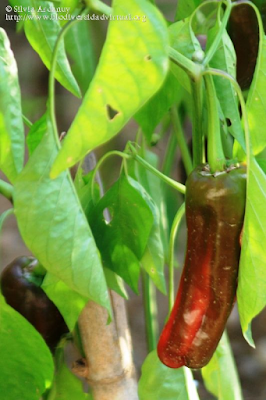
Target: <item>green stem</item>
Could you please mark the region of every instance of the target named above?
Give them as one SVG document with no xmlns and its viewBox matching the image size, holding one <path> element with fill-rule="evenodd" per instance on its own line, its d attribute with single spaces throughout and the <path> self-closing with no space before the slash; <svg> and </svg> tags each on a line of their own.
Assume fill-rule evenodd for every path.
<svg viewBox="0 0 266 400">
<path fill-rule="evenodd" d="M 216 92 L 212 76 L 205 74 L 204 79 L 206 87 L 206 93 L 208 117 L 208 162 L 212 173 L 223 170 L 224 166 L 225 158 L 222 144 L 220 128 L 220 124 L 217 99 Z"/>
<path fill-rule="evenodd" d="M 23 121 L 27 127 L 28 126 L 30 128 L 31 128 L 33 124 L 26 116 L 22 115 Z"/>
<path fill-rule="evenodd" d="M 195 77 L 199 76 L 202 70 L 202 69 L 201 65 L 195 63 L 189 59 L 173 48 L 169 46 L 168 50 L 168 54 L 170 59 L 176 64 L 184 70 L 189 76 L 194 78 Z"/>
<path fill-rule="evenodd" d="M 227 24 L 229 19 L 232 7 L 231 0 L 227 0 L 226 3 L 227 3 L 227 7 L 223 17 L 221 25 L 217 34 L 213 42 L 207 52 L 204 59 L 203 64 L 206 67 L 216 52 L 217 50 L 223 35 L 226 29 Z M 220 6 L 221 8 L 222 3 L 221 1 Z"/>
<path fill-rule="evenodd" d="M 177 107 L 172 107 L 171 112 L 172 120 L 174 131 L 177 141 L 179 147 L 181 152 L 182 158 L 186 172 L 187 175 L 189 175 L 193 168 L 192 160 L 191 157 L 185 137 L 183 128 L 182 127 L 178 112 L 176 108 Z"/>
<path fill-rule="evenodd" d="M 145 270 L 142 270 L 142 283 L 143 289 L 144 305 L 145 321 L 146 333 L 148 348 L 149 352 L 153 351 L 157 346 L 158 334 L 157 309 L 156 296 L 156 291 L 154 286 L 149 276 Z"/>
<path fill-rule="evenodd" d="M 135 142 L 137 145 L 141 145 L 142 141 L 142 134 L 143 136 L 142 131 L 142 130 L 140 127 L 137 131 L 136 138 L 135 137 Z"/>
<path fill-rule="evenodd" d="M 53 52 L 51 65 L 49 77 L 48 88 L 49 97 L 48 106 L 48 111 L 50 119 L 52 125 L 52 129 L 56 143 L 57 143 L 58 148 L 60 148 L 60 144 L 58 132 L 57 128 L 55 108 L 55 91 L 54 78 L 56 69 L 57 59 L 59 48 L 61 41 L 64 37 L 68 31 L 75 23 L 79 22 L 79 20 L 72 20 L 67 23 L 62 29 L 59 34 L 57 38 Z"/>
<path fill-rule="evenodd" d="M 107 159 L 112 156 L 119 156 L 123 158 L 124 160 L 127 159 L 131 159 L 131 156 L 125 153 L 118 151 L 115 150 L 107 153 L 99 160 L 92 173 L 91 188 L 91 195 L 93 203 L 94 201 L 94 190 L 95 178 L 98 171 L 101 166 L 106 160 Z"/>
<path fill-rule="evenodd" d="M 170 176 L 173 163 L 175 156 L 177 145 L 177 140 L 176 135 L 175 135 L 171 133 L 170 137 L 168 141 L 167 147 L 164 158 L 162 169 L 162 173 L 167 176 Z"/>
<path fill-rule="evenodd" d="M 1 233 L 3 225 L 5 221 L 9 216 L 14 214 L 14 209 L 12 208 L 10 209 L 9 209 L 3 212 L 0 216 L 0 233 Z"/>
<path fill-rule="evenodd" d="M 232 76 L 225 72 L 221 70 L 210 68 L 205 71 L 204 71 L 203 75 L 207 75 L 207 74 L 224 78 L 231 82 L 238 96 L 241 108 L 243 121 L 244 123 L 245 141 L 246 145 L 247 157 L 250 160 L 252 152 L 252 148 L 251 144 L 249 127 L 248 118 L 245 101 L 240 87 L 236 81 Z"/>
<path fill-rule="evenodd" d="M 4 181 L 0 179 L 0 194 L 1 194 L 6 198 L 12 203 L 13 203 L 13 186 L 7 182 Z"/>
<path fill-rule="evenodd" d="M 169 247 L 169 290 L 168 297 L 169 311 L 170 313 L 174 304 L 174 298 L 175 294 L 174 293 L 174 247 L 176 235 L 178 229 L 185 211 L 185 203 L 183 203 L 178 210 L 173 221 L 170 234 Z"/>
<path fill-rule="evenodd" d="M 103 14 L 108 15 L 112 14 L 112 8 L 107 5 L 101 1 L 97 0 L 85 0 L 85 5 L 86 3 L 87 7 L 98 13 L 99 13 Z"/>
<path fill-rule="evenodd" d="M 192 104 L 193 109 L 192 110 L 192 136 L 193 158 L 193 167 L 197 166 L 203 162 L 203 140 L 204 138 L 202 128 L 202 91 L 201 78 L 195 81 L 191 80 L 191 90 L 193 99 Z"/>
<path fill-rule="evenodd" d="M 135 149 L 130 145 L 131 150 L 133 150 L 133 155 L 132 153 L 133 158 L 137 161 L 145 168 L 150 171 L 159 178 L 170 186 L 177 190 L 178 191 L 183 194 L 185 194 L 186 189 L 184 185 L 168 177 L 153 167 L 147 162 L 136 154 Z"/>
</svg>

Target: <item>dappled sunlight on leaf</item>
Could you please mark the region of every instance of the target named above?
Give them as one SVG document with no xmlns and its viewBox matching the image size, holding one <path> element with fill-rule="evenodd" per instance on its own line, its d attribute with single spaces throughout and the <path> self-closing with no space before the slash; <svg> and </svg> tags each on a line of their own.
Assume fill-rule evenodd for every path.
<svg viewBox="0 0 266 400">
<path fill-rule="evenodd" d="M 86 218 L 76 193 L 69 173 L 65 172 L 53 181 L 49 177 L 50 167 L 58 152 L 56 143 L 49 126 L 47 132 L 31 157 L 15 184 L 14 205 L 20 231 L 27 246 L 44 266 L 47 270 L 73 290 L 87 299 L 91 299 L 109 309 L 110 306 L 108 292 L 99 253 Z"/>
<path fill-rule="evenodd" d="M 58 175 L 61 171 L 77 162 L 91 150 L 109 140 L 117 133 L 136 112 L 161 86 L 168 70 L 168 58 L 167 53 L 168 37 L 166 25 L 161 15 L 152 4 L 138 0 L 129 0 L 125 2 L 121 0 L 114 0 L 113 5 L 113 15 L 146 15 L 146 22 L 138 21 L 126 21 L 110 20 L 106 40 L 96 72 L 82 104 L 70 128 L 61 150 L 52 169 L 52 176 Z M 110 110 L 115 110 L 113 116 Z"/>
</svg>

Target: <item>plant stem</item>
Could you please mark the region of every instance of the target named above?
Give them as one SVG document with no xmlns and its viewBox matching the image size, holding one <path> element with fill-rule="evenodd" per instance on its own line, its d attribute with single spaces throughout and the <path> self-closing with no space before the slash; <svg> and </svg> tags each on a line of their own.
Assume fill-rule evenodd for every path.
<svg viewBox="0 0 266 400">
<path fill-rule="evenodd" d="M 131 159 L 131 156 L 125 153 L 118 151 L 114 150 L 107 153 L 99 160 L 92 173 L 91 188 L 91 193 L 92 201 L 94 201 L 94 184 L 96 175 L 98 171 L 101 166 L 105 161 L 107 159 L 112 156 L 119 156 L 123 158 L 123 160 L 130 159 Z"/>
<path fill-rule="evenodd" d="M 48 111 L 52 127 L 53 134 L 58 148 L 60 148 L 60 142 L 57 127 L 55 111 L 55 91 L 54 78 L 56 69 L 57 57 L 60 43 L 68 31 L 75 23 L 79 22 L 79 19 L 70 21 L 63 27 L 58 36 L 54 47 L 53 52 L 50 71 L 49 78 L 48 87 L 49 99 L 47 107 L 48 107 Z"/>
<path fill-rule="evenodd" d="M 28 126 L 30 128 L 31 128 L 33 124 L 26 116 L 22 115 L 23 121 L 27 127 Z"/>
<path fill-rule="evenodd" d="M 143 292 L 144 304 L 145 322 L 147 342 L 148 348 L 148 353 L 155 349 L 157 345 L 158 335 L 157 311 L 156 295 L 156 291 L 154 286 L 149 276 L 145 270 L 142 270 L 142 282 Z"/>
<path fill-rule="evenodd" d="M 189 175 L 193 168 L 192 160 L 191 157 L 187 144 L 184 133 L 184 131 L 181 124 L 178 112 L 176 108 L 177 107 L 172 107 L 171 112 L 172 120 L 174 131 L 177 141 L 179 147 L 181 152 L 182 158 L 186 172 L 187 175 Z"/>
<path fill-rule="evenodd" d="M 153 167 L 143 159 L 136 154 L 134 152 L 132 155 L 135 160 L 139 162 L 142 166 L 156 175 L 156 176 L 181 193 L 184 194 L 186 189 L 184 185 L 168 177 Z M 132 149 L 132 146 L 129 147 Z"/>
<path fill-rule="evenodd" d="M 189 76 L 194 78 L 195 77 L 199 76 L 202 70 L 202 69 L 201 65 L 195 63 L 189 59 L 173 48 L 169 46 L 168 50 L 168 54 L 170 59 L 176 64 L 184 70 Z"/>
<path fill-rule="evenodd" d="M 185 211 L 185 203 L 183 203 L 178 210 L 173 221 L 170 234 L 169 247 L 169 291 L 168 295 L 169 313 L 171 312 L 174 302 L 174 246 L 175 242 L 176 234 Z"/>
<path fill-rule="evenodd" d="M 201 78 L 195 81 L 191 80 L 191 90 L 193 99 L 192 106 L 193 107 L 192 114 L 192 137 L 193 159 L 193 167 L 197 166 L 203 162 L 203 142 L 204 136 L 202 130 L 202 93 Z"/>
<path fill-rule="evenodd" d="M 13 203 L 13 186 L 7 182 L 4 181 L 0 179 L 0 194 L 1 194 L 6 198 L 12 203 Z"/>
<path fill-rule="evenodd" d="M 101 1 L 97 0 L 85 0 L 87 7 L 98 13 L 102 13 L 103 14 L 108 15 L 112 14 L 112 8 L 107 5 Z"/>
<path fill-rule="evenodd" d="M 5 221 L 9 216 L 14 214 L 14 209 L 12 208 L 10 209 L 9 209 L 3 212 L 0 216 L 0 233 L 1 233 L 3 225 Z"/>
<path fill-rule="evenodd" d="M 223 34 L 224 34 L 230 15 L 232 7 L 231 2 L 231 0 L 227 0 L 227 7 L 223 17 L 221 25 L 217 34 L 213 42 L 207 52 L 203 61 L 203 65 L 206 67 L 216 52 L 221 40 Z M 220 8 L 222 4 L 222 2 L 221 1 Z"/>
<path fill-rule="evenodd" d="M 220 124 L 216 94 L 215 87 L 213 81 L 212 76 L 205 74 L 204 77 L 206 88 L 207 109 L 208 113 L 208 161 L 212 173 L 223 170 L 225 158 L 222 145 L 221 135 L 220 128 Z"/>
</svg>

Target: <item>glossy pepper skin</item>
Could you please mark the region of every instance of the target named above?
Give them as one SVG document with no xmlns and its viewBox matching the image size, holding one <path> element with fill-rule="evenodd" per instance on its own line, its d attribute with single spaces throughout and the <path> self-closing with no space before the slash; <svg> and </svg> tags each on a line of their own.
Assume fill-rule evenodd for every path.
<svg viewBox="0 0 266 400">
<path fill-rule="evenodd" d="M 1 290 L 6 302 L 28 320 L 43 337 L 49 347 L 53 352 L 62 334 L 68 332 L 67 327 L 59 311 L 51 300 L 47 296 L 40 286 L 44 277 L 34 274 L 34 268 L 36 264 L 36 260 L 31 257 L 18 257 L 5 268 L 1 275 Z"/>
<path fill-rule="evenodd" d="M 187 249 L 184 267 L 175 303 L 169 318 L 162 332 L 158 345 L 158 355 L 162 363 L 172 368 L 178 368 L 185 365 L 190 368 L 201 368 L 207 364 L 212 356 L 221 337 L 235 300 L 240 252 L 240 236 L 243 224 L 245 205 L 246 179 L 246 172 L 245 167 L 241 166 L 213 176 L 210 172 L 207 165 L 201 165 L 194 170 L 187 179 L 186 201 Z"/>
<path fill-rule="evenodd" d="M 237 71 L 237 80 L 242 90 L 248 89 L 250 87 L 253 77 L 256 65 L 259 46 L 259 28 L 256 14 L 253 8 L 247 4 L 240 4 L 233 8 L 230 17 L 228 27 L 228 32 L 235 48 L 237 59 L 236 67 Z"/>
</svg>

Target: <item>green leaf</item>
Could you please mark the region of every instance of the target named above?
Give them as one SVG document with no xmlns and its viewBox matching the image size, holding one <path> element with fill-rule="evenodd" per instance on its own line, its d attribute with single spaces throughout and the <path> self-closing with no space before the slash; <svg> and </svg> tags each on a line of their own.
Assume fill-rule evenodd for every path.
<svg viewBox="0 0 266 400">
<path fill-rule="evenodd" d="M 192 28 L 195 35 L 207 35 L 209 30 L 214 26 L 217 20 L 217 16 L 220 5 L 219 2 L 205 1 L 200 1 L 200 3 L 197 8 L 197 10 L 193 14 L 193 18 L 191 17 Z"/>
<path fill-rule="evenodd" d="M 65 39 L 65 43 L 67 54 L 69 55 L 71 66 L 72 71 L 81 89 L 83 95 L 85 94 L 89 86 L 90 81 L 91 81 L 96 67 L 95 62 L 94 50 L 92 44 L 92 40 L 90 30 L 90 26 L 87 21 L 83 20 L 73 25 L 70 31 L 66 34 Z"/>
<path fill-rule="evenodd" d="M 61 0 L 60 8 L 64 8 L 63 9 L 67 7 L 68 8 L 70 8 L 70 13 L 73 12 L 78 5 L 80 1 L 78 0 Z"/>
<path fill-rule="evenodd" d="M 153 215 L 149 207 L 146 202 L 135 188 L 131 185 L 126 176 L 122 175 L 119 179 L 106 193 L 96 206 L 92 214 L 90 222 L 98 248 L 100 249 L 104 264 L 104 266 L 110 269 L 123 278 L 128 285 L 136 292 L 138 291 L 138 282 L 140 270 L 140 261 L 143 256 L 146 247 L 153 223 Z M 104 218 L 104 210 L 108 208 L 112 220 L 108 224 Z"/>
<path fill-rule="evenodd" d="M 45 277 L 42 284 L 42 288 L 48 296 L 53 302 L 57 307 L 62 315 L 70 331 L 73 331 L 79 316 L 82 310 L 88 302 L 88 299 L 73 290 L 62 281 L 50 273 L 48 272 Z"/>
<path fill-rule="evenodd" d="M 178 81 L 174 76 L 170 70 L 163 85 L 159 91 L 140 109 L 134 117 L 141 127 L 146 138 L 150 143 L 154 130 L 161 120 L 163 116 L 167 113 L 172 105 L 179 103 L 182 98 L 183 93 L 183 89 L 180 85 Z"/>
<path fill-rule="evenodd" d="M 104 267 L 104 272 L 108 288 L 114 291 L 122 297 L 127 300 L 128 298 L 128 296 L 125 288 L 124 283 L 121 277 L 119 276 L 114 272 L 108 268 Z"/>
<path fill-rule="evenodd" d="M 202 368 L 202 373 L 205 385 L 208 390 L 219 400 L 241 400 L 243 399 L 239 380 L 233 356 L 230 345 L 226 333 L 224 333 L 214 354 L 212 358 L 206 367 Z"/>
<path fill-rule="evenodd" d="M 109 140 L 118 133 L 125 124 L 140 108 L 161 86 L 167 73 L 168 67 L 168 57 L 167 53 L 168 37 L 165 21 L 157 9 L 147 1 L 137 0 L 113 0 L 113 16 L 140 16 L 140 20 L 130 21 L 111 19 L 109 26 L 106 40 L 96 72 L 79 110 L 69 130 L 52 170 L 52 176 L 56 176 L 63 170 L 79 161 L 91 150 Z M 146 22 L 141 21 L 144 14 Z"/>
<path fill-rule="evenodd" d="M 0 372 L 0 392 L 6 399 L 11 400 L 25 399 L 30 400 L 38 400 L 44 392 L 51 384 L 53 378 L 54 366 L 52 356 L 45 342 L 41 336 L 30 323 L 6 303 L 2 295 L 0 293 Z"/>
<path fill-rule="evenodd" d="M 51 8 L 55 8 L 52 2 L 47 1 L 43 1 L 37 7 L 35 0 L 10 0 L 10 3 L 13 7 L 18 6 L 30 11 L 23 11 L 26 18 L 24 24 L 24 28 L 27 39 L 33 48 L 39 55 L 46 67 L 50 70 L 53 51 L 56 41 L 61 29 L 59 22 L 56 18 L 57 14 L 53 11 L 47 11 Z M 78 97 L 80 97 L 80 91 L 76 81 L 72 73 L 65 51 L 64 43 L 62 40 L 59 47 L 55 77 L 64 87 Z M 38 12 L 39 7 L 41 7 L 43 11 Z"/>
<path fill-rule="evenodd" d="M 247 195 L 245 216 L 240 263 L 237 297 L 241 324 L 244 336 L 250 345 L 254 346 L 251 331 L 251 322 L 254 317 L 262 311 L 266 304 L 266 277 L 265 273 L 266 267 L 266 254 L 265 250 L 266 236 L 266 227 L 265 223 L 266 217 L 266 178 L 265 174 L 261 169 L 255 159 L 251 157 L 247 181 Z"/>
<path fill-rule="evenodd" d="M 60 4 L 58 4 L 57 5 L 55 1 L 54 7 L 58 8 L 57 9 L 57 13 L 60 19 L 61 16 L 60 22 L 61 26 L 64 26 L 69 20 L 69 16 L 73 16 L 74 11 L 79 7 L 79 12 L 81 8 L 80 0 L 60 0 Z M 56 1 L 58 1 L 58 0 L 54 0 Z M 74 24 L 73 27 L 75 26 Z"/>
<path fill-rule="evenodd" d="M 191 15 L 194 10 L 202 3 L 202 0 L 179 0 L 176 14 L 176 20 L 180 20 L 186 18 Z"/>
<path fill-rule="evenodd" d="M 260 167 L 266 175 L 266 159 L 257 159 L 257 161 Z"/>
<path fill-rule="evenodd" d="M 138 392 L 140 400 L 199 400 L 199 399 L 190 369 L 185 368 L 173 369 L 169 368 L 162 364 L 157 355 L 156 349 L 147 356 L 147 357 L 142 367 L 141 379 L 140 377 Z"/>
<path fill-rule="evenodd" d="M 13 182 L 23 167 L 24 157 L 24 131 L 21 106 L 21 98 L 16 61 L 10 47 L 10 43 L 4 30 L 0 27 L 0 167 L 11 182 Z"/>
<path fill-rule="evenodd" d="M 191 60 L 195 51 L 201 50 L 201 46 L 191 27 L 190 17 L 181 21 L 174 23 L 168 28 L 170 36 L 170 42 L 173 48 Z"/>
<path fill-rule="evenodd" d="M 263 36 L 260 40 L 259 51 L 254 75 L 247 99 L 247 109 L 253 154 L 257 154 L 265 148 L 266 144 L 266 133 L 265 129 L 266 121 L 266 93 L 265 89 L 266 85 L 266 77 L 265 73 L 266 67 L 266 36 Z"/>
<path fill-rule="evenodd" d="M 157 244 L 157 248 L 153 253 L 156 259 L 151 262 L 150 267 L 151 268 L 155 267 L 154 262 L 157 266 L 157 269 L 163 271 L 164 260 L 168 257 L 168 232 L 169 234 L 168 220 L 166 208 L 166 203 L 164 187 L 161 180 L 156 175 L 149 171 L 137 162 L 133 160 L 127 162 L 128 165 L 129 175 L 139 182 L 147 192 L 156 204 L 159 215 L 159 229 L 160 231 Z M 157 169 L 159 168 L 159 157 L 155 153 L 146 150 L 142 157 L 152 166 Z M 153 241 L 151 233 L 149 241 Z M 157 222 L 154 220 L 153 228 Z"/>
<path fill-rule="evenodd" d="M 238 109 L 238 99 L 235 91 L 232 85 L 228 80 L 218 77 L 213 77 L 216 89 L 216 93 L 218 98 L 225 118 L 229 120 L 231 124 L 229 131 L 232 135 L 241 145 L 244 150 L 245 148 L 245 139 Z M 225 30 L 219 46 L 210 63 L 211 67 L 219 69 L 229 73 L 232 77 L 236 77 L 236 56 L 234 48 L 229 36 Z M 208 38 L 207 49 L 216 37 L 220 28 L 221 23 L 218 19 L 216 24 L 212 29 L 208 31 Z"/>
<path fill-rule="evenodd" d="M 141 185 L 136 181 L 131 178 L 128 178 L 129 182 L 139 193 L 149 207 L 153 215 L 153 223 L 145 252 L 141 260 L 142 267 L 144 268 L 151 278 L 154 283 L 157 287 L 162 293 L 166 294 L 166 286 L 164 274 L 164 251 L 162 242 L 160 236 L 160 220 L 159 211 L 156 205 L 153 200 Z"/>
<path fill-rule="evenodd" d="M 81 167 L 80 167 L 77 172 L 74 183 L 84 212 L 89 222 L 91 216 L 94 212 L 94 203 L 92 200 L 92 195 L 91 190 L 93 173 L 92 171 L 85 175 L 83 175 L 83 171 Z M 104 267 L 103 268 L 107 285 L 109 289 L 113 290 L 121 296 L 126 299 L 128 298 L 122 279 L 114 272 L 109 269 Z M 99 185 L 95 181 L 94 190 L 94 200 L 96 204 L 100 199 L 100 190 Z"/>
<path fill-rule="evenodd" d="M 101 262 L 95 242 L 79 201 L 69 173 L 65 172 L 53 181 L 49 177 L 50 168 L 58 152 L 57 146 L 49 125 L 46 133 L 17 180 L 14 189 L 14 197 L 15 211 L 20 231 L 25 243 L 45 268 L 72 289 L 76 291 L 81 295 L 105 307 L 110 311 L 110 306 L 108 293 Z"/>
<path fill-rule="evenodd" d="M 173 24 L 168 28 L 170 37 L 170 42 L 172 47 L 179 52 L 191 60 L 193 55 L 197 51 L 201 51 L 201 47 L 199 41 L 195 36 L 190 24 L 190 20 L 191 19 L 187 18 Z M 171 63 L 171 70 L 178 81 L 184 88 L 188 92 L 190 92 L 190 81 L 188 76 L 185 71 L 173 63 Z"/>
<path fill-rule="evenodd" d="M 83 172 L 82 168 L 79 168 L 76 175 L 75 180 L 75 185 L 79 199 L 83 209 L 85 215 L 88 221 L 90 220 L 90 216 L 94 211 L 95 203 L 99 202 L 101 197 L 100 190 L 99 186 L 97 182 L 95 182 L 94 187 L 94 199 L 92 199 L 92 183 L 93 171 L 91 171 L 87 174 L 83 176 Z"/>
<path fill-rule="evenodd" d="M 91 395 L 88 393 L 84 393 L 82 386 L 82 382 L 68 369 L 64 355 L 64 350 L 60 347 L 56 352 L 56 369 L 55 376 L 52 389 L 49 393 L 48 400 L 81 400 L 93 400 Z"/>
<path fill-rule="evenodd" d="M 46 112 L 41 118 L 32 125 L 27 136 L 26 140 L 29 152 L 29 155 L 33 155 L 32 154 L 41 141 L 43 137 L 47 130 L 47 117 Z"/>
</svg>

